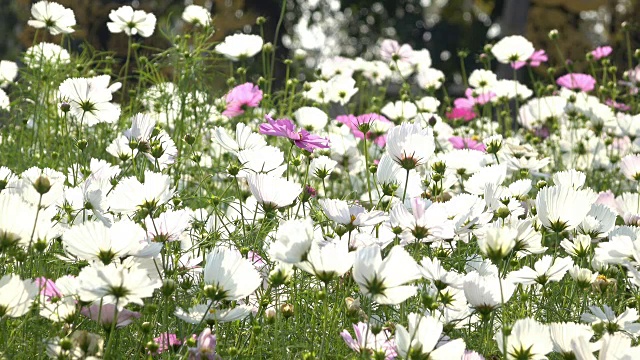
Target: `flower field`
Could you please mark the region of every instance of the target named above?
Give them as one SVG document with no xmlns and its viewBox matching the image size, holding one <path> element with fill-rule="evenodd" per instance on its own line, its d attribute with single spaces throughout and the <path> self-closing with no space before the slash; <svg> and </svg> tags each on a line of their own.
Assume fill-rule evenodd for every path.
<svg viewBox="0 0 640 360">
<path fill-rule="evenodd" d="M 561 48 L 537 49 L 527 38 L 513 34 L 486 45 L 482 54 L 459 54 L 477 59 L 475 69 L 461 69 L 464 88 L 459 98 L 447 92 L 452 76 L 433 68 L 429 51 L 381 38 L 374 58 L 331 57 L 310 68 L 301 49 L 282 59 L 279 41 L 263 37 L 266 18 L 259 17 L 252 32 L 234 34 L 214 43 L 215 21 L 208 10 L 192 4 L 176 15 L 184 25 L 179 30 L 163 28 L 154 14 L 125 5 L 111 12 L 106 30 L 128 45 L 125 58 L 73 43 L 76 21 L 73 10 L 53 2 L 35 2 L 27 25 L 36 29 L 33 44 L 19 58 L 0 61 L 0 359 L 518 359 L 640 359 L 640 151 L 639 50 L 601 46 L 579 58 L 552 65 L 547 54 Z M 150 48 L 144 40 L 152 36 L 166 39 L 166 48 Z M 611 63 L 612 53 L 623 53 L 628 60 L 624 70 Z M 497 66 L 510 69 L 508 78 L 497 77 Z M 573 71 L 576 63 L 586 64 L 586 73 Z M 563 34 L 549 32 L 552 43 Z M 625 23 L 623 37 L 633 30 Z"/>
</svg>

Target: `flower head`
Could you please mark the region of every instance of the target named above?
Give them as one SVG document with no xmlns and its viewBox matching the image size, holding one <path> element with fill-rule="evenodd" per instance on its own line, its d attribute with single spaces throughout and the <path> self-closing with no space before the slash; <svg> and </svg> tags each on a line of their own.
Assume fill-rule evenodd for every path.
<svg viewBox="0 0 640 360">
<path fill-rule="evenodd" d="M 73 26 L 77 25 L 73 10 L 66 8 L 58 3 L 46 1 L 41 1 L 32 5 L 31 11 L 32 19 L 28 21 L 28 25 L 38 29 L 40 28 L 44 28 L 48 29 L 51 35 L 66 34 L 72 33 L 74 31 Z"/>
<path fill-rule="evenodd" d="M 234 87 L 226 96 L 226 108 L 222 114 L 228 117 L 234 117 L 242 114 L 250 107 L 257 107 L 262 99 L 263 97 L 263 93 L 257 85 L 248 82 Z"/>
<path fill-rule="evenodd" d="M 596 80 L 590 75 L 579 73 L 571 73 L 563 76 L 557 79 L 556 83 L 562 87 L 573 90 L 580 90 L 584 92 L 588 92 L 594 89 L 596 82 Z"/>
<path fill-rule="evenodd" d="M 122 6 L 116 10 L 112 10 L 109 15 L 111 22 L 106 23 L 110 32 L 115 33 L 124 32 L 127 36 L 139 35 L 143 37 L 148 37 L 152 35 L 155 29 L 156 21 L 156 16 L 152 13 L 147 13 L 141 10 L 135 10 L 130 6 Z"/>
<path fill-rule="evenodd" d="M 325 138 L 310 133 L 304 129 L 298 130 L 290 119 L 273 120 L 273 118 L 268 115 L 266 115 L 267 122 L 260 125 L 259 129 L 261 134 L 283 137 L 290 139 L 298 147 L 304 150 L 311 152 L 318 148 L 323 149 L 329 148 L 329 140 Z"/>
</svg>

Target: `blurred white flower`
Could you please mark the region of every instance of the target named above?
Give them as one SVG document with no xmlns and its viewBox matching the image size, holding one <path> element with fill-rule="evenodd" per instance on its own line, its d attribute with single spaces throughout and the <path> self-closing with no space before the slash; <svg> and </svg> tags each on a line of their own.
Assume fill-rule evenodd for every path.
<svg viewBox="0 0 640 360">
<path fill-rule="evenodd" d="M 210 11 L 200 5 L 187 5 L 182 14 L 182 19 L 187 22 L 195 25 L 199 25 L 207 27 L 211 24 L 211 15 Z"/>
<path fill-rule="evenodd" d="M 252 57 L 262 50 L 263 40 L 261 36 L 246 34 L 234 34 L 226 37 L 222 43 L 218 44 L 215 48 L 216 52 L 221 54 L 230 60 L 237 61 L 242 58 L 247 58 Z"/>
</svg>

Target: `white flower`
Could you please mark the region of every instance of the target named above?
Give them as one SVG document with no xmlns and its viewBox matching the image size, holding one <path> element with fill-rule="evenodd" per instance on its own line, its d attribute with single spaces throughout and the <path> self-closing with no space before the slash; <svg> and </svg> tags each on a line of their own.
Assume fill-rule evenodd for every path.
<svg viewBox="0 0 640 360">
<path fill-rule="evenodd" d="M 463 280 L 462 276 L 454 271 L 447 271 L 441 264 L 440 260 L 436 258 L 431 259 L 424 256 L 420 263 L 420 267 L 419 268 L 424 278 L 429 280 L 439 288 L 447 287 L 448 286 L 457 289 L 462 289 L 463 285 Z"/>
<path fill-rule="evenodd" d="M 535 50 L 532 43 L 522 36 L 516 35 L 505 37 L 499 41 L 492 47 L 491 51 L 498 61 L 506 64 L 521 61 L 521 62 L 525 61 L 533 54 Z"/>
<path fill-rule="evenodd" d="M 90 78 L 70 78 L 64 81 L 59 87 L 59 95 L 61 100 L 70 104 L 70 113 L 75 117 L 77 122 L 82 125 L 91 126 L 104 122 L 107 123 L 113 123 L 118 120 L 121 112 L 119 107 L 112 103 L 112 93 L 109 87 L 109 81 L 110 77 L 106 75 Z"/>
<path fill-rule="evenodd" d="M 141 268 L 136 265 L 129 267 L 119 264 L 113 262 L 106 266 L 96 261 L 95 263 L 83 268 L 77 278 L 79 286 L 78 291 L 81 300 L 89 302 L 102 300 L 104 304 L 116 304 L 119 310 L 130 303 L 144 305 L 143 299 L 152 296 L 155 289 L 159 288 L 163 283 L 158 279 L 152 279 L 146 269 Z"/>
<path fill-rule="evenodd" d="M 390 213 L 391 224 L 400 227 L 403 231 L 401 235 L 402 242 L 406 244 L 418 241 L 421 242 L 429 242 L 441 239 L 452 239 L 454 236 L 454 224 L 448 219 L 445 205 L 441 203 L 433 203 L 420 197 L 410 199 L 411 213 L 404 204 L 399 203 L 394 206 Z"/>
<path fill-rule="evenodd" d="M 0 63 L 0 88 L 4 88 L 14 81 L 17 76 L 18 72 L 18 67 L 15 62 L 11 61 L 2 60 Z"/>
<path fill-rule="evenodd" d="M 0 278 L 0 319 L 6 316 L 13 317 L 20 317 L 28 312 L 34 299 L 37 295 L 39 291 L 37 284 L 31 280 L 21 280 L 19 276 L 14 274 L 8 274 Z"/>
<path fill-rule="evenodd" d="M 252 307 L 248 305 L 238 305 L 232 308 L 222 309 L 206 304 L 198 304 L 185 311 L 182 309 L 177 309 L 175 312 L 176 317 L 186 322 L 194 325 L 199 324 L 203 319 L 206 323 L 211 324 L 228 322 L 240 320 L 250 315 L 252 311 Z"/>
<path fill-rule="evenodd" d="M 4 90 L 2 89 L 0 89 L 0 109 L 9 110 L 10 108 L 10 100 L 8 96 Z"/>
<path fill-rule="evenodd" d="M 313 242 L 306 260 L 296 264 L 295 266 L 315 276 L 320 280 L 327 283 L 335 278 L 343 275 L 352 267 L 354 260 L 354 252 L 349 252 L 348 245 L 348 241 L 336 240 L 321 245 L 317 242 Z"/>
<path fill-rule="evenodd" d="M 495 339 L 501 352 L 506 348 L 506 359 L 525 359 L 538 360 L 547 359 L 546 354 L 554 350 L 548 326 L 530 318 L 518 319 L 513 326 L 510 335 L 506 335 L 506 346 L 504 342 L 503 332 L 501 328 L 495 336 Z"/>
<path fill-rule="evenodd" d="M 426 68 L 428 69 L 420 70 L 416 75 L 416 80 L 421 88 L 426 89 L 439 89 L 442 85 L 445 79 L 445 76 L 443 72 L 437 69 L 431 68 Z"/>
<path fill-rule="evenodd" d="M 71 28 L 77 24 L 73 10 L 66 8 L 58 3 L 46 1 L 40 1 L 40 2 L 33 4 L 31 10 L 32 19 L 28 20 L 28 25 L 38 29 L 40 28 L 44 28 L 48 29 L 51 35 L 66 34 L 72 33 L 75 29 Z"/>
<path fill-rule="evenodd" d="M 311 247 L 312 242 L 322 240 L 322 235 L 320 231 L 314 231 L 313 222 L 311 218 L 305 218 L 303 219 L 293 219 L 281 222 L 275 236 L 275 242 L 269 245 L 269 254 L 274 259 L 285 263 L 294 264 L 303 261 Z"/>
<path fill-rule="evenodd" d="M 388 133 L 387 140 L 387 151 L 394 161 L 405 169 L 412 169 L 427 162 L 431 157 L 435 150 L 435 141 L 433 136 L 433 132 L 430 128 L 424 129 L 418 124 L 403 123 L 402 125 L 391 128 Z"/>
<path fill-rule="evenodd" d="M 399 304 L 408 298 L 415 295 L 417 291 L 417 287 L 413 285 L 404 285 L 421 277 L 420 272 L 415 261 L 403 247 L 399 246 L 394 246 L 383 261 L 381 255 L 379 245 L 363 247 L 356 252 L 353 270 L 353 277 L 360 287 L 360 291 L 365 295 L 371 296 L 374 302 L 379 304 L 394 305 Z"/>
<path fill-rule="evenodd" d="M 476 88 L 490 88 L 494 86 L 497 82 L 497 75 L 489 70 L 477 69 L 470 73 L 468 80 L 469 86 Z"/>
<path fill-rule="evenodd" d="M 573 352 L 572 345 L 573 340 L 582 337 L 589 339 L 594 335 L 594 331 L 589 326 L 572 322 L 560 322 L 558 323 L 553 323 L 549 324 L 551 339 L 553 343 L 554 351 L 561 354 L 566 358 Z"/>
<path fill-rule="evenodd" d="M 482 236 L 478 236 L 478 246 L 482 254 L 493 260 L 500 260 L 507 256 L 515 246 L 518 233 L 516 229 L 509 227 L 491 227 L 482 232 Z"/>
<path fill-rule="evenodd" d="M 146 170 L 145 173 L 145 179 L 144 183 L 140 183 L 136 177 L 128 177 L 120 181 L 108 197 L 108 201 L 111 211 L 122 213 L 132 213 L 141 208 L 151 210 L 167 202 L 172 198 L 174 191 L 171 185 L 171 178 L 167 175 Z"/>
<path fill-rule="evenodd" d="M 498 276 L 496 268 L 489 268 L 490 270 L 483 275 L 479 272 L 475 271 L 468 273 L 465 277 L 463 287 L 464 293 L 470 305 L 478 312 L 484 315 L 501 306 L 503 298 L 505 303 L 509 301 L 515 290 L 515 285 L 507 279 L 502 279 L 502 287 Z"/>
<path fill-rule="evenodd" d="M 580 316 L 581 321 L 593 325 L 600 324 L 604 324 L 604 328 L 610 335 L 620 331 L 623 331 L 637 336 L 640 332 L 640 323 L 637 323 L 638 317 L 638 313 L 636 309 L 628 308 L 621 314 L 618 317 L 610 306 L 604 305 L 603 308 L 592 306 L 589 307 L 591 313 L 585 313 Z"/>
<path fill-rule="evenodd" d="M 409 358 L 408 355 L 411 354 L 417 358 L 421 358 L 437 360 L 454 359 L 462 358 L 465 348 L 465 343 L 463 339 L 452 340 L 442 344 L 443 336 L 443 324 L 432 316 L 423 316 L 411 312 L 408 316 L 408 329 L 401 325 L 396 325 L 396 338 L 398 353 L 404 358 Z"/>
<path fill-rule="evenodd" d="M 390 119 L 398 123 L 405 121 L 412 120 L 417 114 L 417 109 L 416 105 L 412 102 L 404 101 L 397 101 L 395 102 L 389 102 L 381 109 L 381 113 Z"/>
<path fill-rule="evenodd" d="M 536 200 L 537 215 L 542 225 L 555 232 L 575 229 L 584 219 L 590 210 L 597 197 L 595 193 L 589 189 L 583 190 L 576 190 L 568 186 L 548 186 L 539 191 Z"/>
<path fill-rule="evenodd" d="M 328 121 L 328 116 L 325 112 L 318 108 L 306 106 L 298 109 L 293 115 L 295 119 L 299 126 L 311 131 L 312 130 L 318 130 L 322 129 L 327 125 Z"/>
<path fill-rule="evenodd" d="M 258 203 L 262 205 L 265 210 L 275 209 L 291 205 L 302 191 L 301 185 L 283 178 L 263 173 L 256 174 L 248 173 L 247 178 L 251 192 L 256 198 Z"/>
<path fill-rule="evenodd" d="M 571 347 L 577 359 L 584 360 L 597 360 L 593 353 L 599 349 L 599 354 L 598 359 L 603 360 L 615 359 L 630 360 L 640 358 L 640 347 L 636 346 L 632 346 L 632 339 L 620 333 L 616 333 L 612 335 L 606 334 L 596 343 L 589 343 L 589 339 L 585 336 L 576 337 L 571 340 Z"/>
<path fill-rule="evenodd" d="M 147 13 L 141 10 L 135 10 L 130 6 L 123 6 L 115 10 L 111 10 L 109 17 L 111 21 L 106 24 L 110 32 L 115 33 L 124 32 L 127 36 L 138 35 L 144 37 L 148 37 L 152 35 L 155 29 L 156 21 L 156 16 L 152 13 Z"/>
<path fill-rule="evenodd" d="M 236 125 L 235 137 L 232 137 L 224 127 L 216 127 L 211 133 L 213 140 L 219 144 L 224 149 L 238 157 L 238 155 L 241 150 L 254 149 L 259 149 L 266 146 L 266 141 L 263 136 L 252 131 L 250 127 L 241 122 Z"/>
<path fill-rule="evenodd" d="M 573 262 L 570 257 L 552 259 L 554 258 L 549 255 L 545 255 L 534 264 L 534 270 L 527 266 L 526 266 L 519 270 L 510 273 L 509 276 L 512 282 L 530 285 L 538 283 L 544 286 L 549 282 L 557 282 L 561 280 L 569 269 L 573 266 Z"/>
<path fill-rule="evenodd" d="M 358 92 L 358 88 L 356 86 L 356 81 L 352 78 L 348 76 L 343 75 L 339 75 L 330 79 L 326 84 L 326 96 L 329 101 L 335 102 L 341 105 L 347 104 L 353 96 Z"/>
<path fill-rule="evenodd" d="M 245 58 L 252 57 L 262 50 L 263 40 L 259 35 L 239 34 L 235 34 L 226 37 L 222 43 L 218 44 L 215 48 L 216 52 L 221 54 L 230 60 L 235 61 L 239 60 L 241 58 Z"/>
<path fill-rule="evenodd" d="M 201 25 L 206 27 L 211 24 L 211 13 L 205 8 L 201 6 L 197 5 L 188 5 L 184 10 L 182 14 L 182 19 L 187 22 L 196 25 Z"/>
<path fill-rule="evenodd" d="M 315 158 L 310 162 L 309 169 L 309 173 L 321 179 L 325 178 L 331 174 L 337 165 L 337 161 L 334 160 L 326 156 L 320 156 Z"/>
<path fill-rule="evenodd" d="M 255 291 L 262 282 L 260 275 L 251 262 L 247 259 L 243 258 L 239 251 L 222 247 L 216 247 L 213 251 L 206 256 L 204 271 L 205 294 L 211 299 L 215 301 L 227 300 L 230 301 L 237 300 L 248 296 Z"/>
<path fill-rule="evenodd" d="M 627 179 L 636 181 L 640 180 L 640 155 L 630 154 L 621 159 L 619 166 L 621 171 Z"/>
<path fill-rule="evenodd" d="M 329 219 L 339 224 L 352 226 L 356 227 L 361 226 L 373 226 L 386 220 L 387 218 L 383 211 L 377 210 L 368 212 L 365 208 L 359 205 L 355 205 L 349 206 L 347 202 L 343 200 L 333 199 L 321 199 L 318 202 Z"/>
<path fill-rule="evenodd" d="M 28 67 L 33 69 L 38 68 L 42 65 L 47 64 L 68 64 L 70 61 L 70 56 L 68 51 L 58 45 L 44 42 L 42 42 L 27 49 L 24 56 L 25 63 Z"/>
</svg>

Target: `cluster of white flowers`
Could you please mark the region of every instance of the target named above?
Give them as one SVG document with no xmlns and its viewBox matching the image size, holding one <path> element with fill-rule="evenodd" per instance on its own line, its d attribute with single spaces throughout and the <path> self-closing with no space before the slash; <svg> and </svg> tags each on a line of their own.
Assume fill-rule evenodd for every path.
<svg viewBox="0 0 640 360">
<path fill-rule="evenodd" d="M 0 151 L 20 143 L 24 137 L 73 145 L 71 154 L 43 150 L 38 160 L 50 156 L 52 165 L 0 170 L 0 326 L 15 326 L 4 318 L 41 316 L 56 325 L 45 345 L 51 358 L 85 358 L 112 355 L 114 330 L 138 321 L 144 334 L 155 330 L 190 331 L 182 348 L 161 344 L 176 334 L 165 333 L 146 344 L 145 355 L 169 350 L 194 359 L 215 359 L 216 329 L 224 329 L 225 341 L 254 343 L 261 327 L 299 315 L 304 327 L 329 339 L 341 329 L 325 327 L 340 300 L 348 304 L 340 321 L 352 321 L 355 338 L 345 329 L 341 334 L 348 347 L 371 358 L 480 359 L 500 353 L 507 359 L 546 359 L 547 355 L 575 359 L 627 359 L 640 358 L 640 324 L 635 304 L 640 295 L 640 130 L 637 103 L 623 109 L 596 92 L 586 73 L 559 78 L 552 91 L 536 90 L 482 68 L 469 73 L 465 95 L 452 102 L 436 96 L 446 77 L 432 66 L 429 52 L 385 38 L 375 60 L 332 58 L 320 63 L 315 78 L 300 84 L 289 80 L 281 97 L 266 93 L 269 81 L 246 82 L 234 84 L 224 95 L 213 95 L 177 65 L 175 82 L 136 83 L 138 98 L 117 103 L 113 93 L 131 90 L 111 76 L 78 70 L 47 85 L 47 94 L 36 94 L 45 111 L 14 126 L 22 137 L 4 131 Z M 68 70 L 79 60 L 59 45 L 38 42 L 24 53 L 24 80 L 15 61 L 0 61 L 0 112 L 13 111 L 9 97 L 13 88 L 36 74 Z M 267 47 L 259 35 L 233 34 L 209 49 L 212 56 L 235 69 Z M 517 68 L 546 61 L 546 57 L 521 35 L 502 39 L 483 55 Z M 33 5 L 29 25 L 54 35 L 71 36 L 76 21 L 72 10 L 43 0 Z M 155 34 L 156 16 L 125 6 L 110 12 L 109 32 L 145 37 Z M 181 15 L 190 30 L 211 35 L 214 20 L 207 8 L 189 4 Z M 372 101 L 367 94 L 384 83 L 417 83 L 420 95 Z M 104 325 L 108 339 L 76 329 L 80 316 Z M 347 109 L 371 109 L 370 113 L 346 114 Z M 144 312 L 159 305 L 161 316 Z M 307 306 L 310 318 L 292 304 Z M 328 111 L 332 102 L 342 113 Z"/>
</svg>

